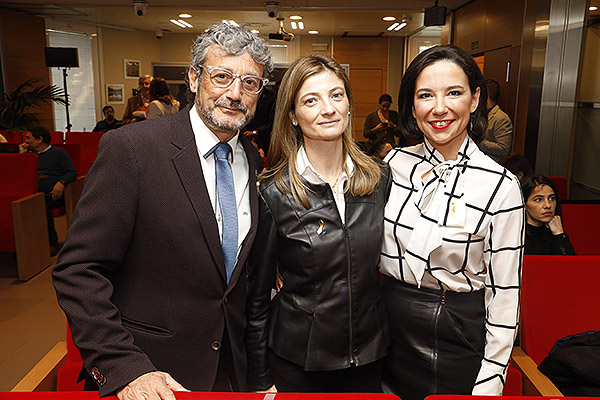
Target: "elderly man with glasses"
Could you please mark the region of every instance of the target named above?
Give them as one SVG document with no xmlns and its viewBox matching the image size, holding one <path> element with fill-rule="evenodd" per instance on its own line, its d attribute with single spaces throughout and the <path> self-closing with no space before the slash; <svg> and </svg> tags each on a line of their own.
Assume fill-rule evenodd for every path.
<svg viewBox="0 0 600 400">
<path fill-rule="evenodd" d="M 246 366 L 244 342 L 246 291 L 246 261 L 257 230 L 256 176 L 264 164 L 254 147 L 239 131 L 252 119 L 259 97 L 273 68 L 272 57 L 266 45 L 246 28 L 218 23 L 195 40 L 188 76 L 189 88 L 195 95 L 195 102 L 173 116 L 129 125 L 105 134 L 101 142 L 98 156 L 90 172 L 64 247 L 53 273 L 59 303 L 67 316 L 75 343 L 82 355 L 86 388 L 100 391 L 100 395 L 116 394 L 121 399 L 174 399 L 173 390 L 222 391 L 244 390 Z"/>
</svg>

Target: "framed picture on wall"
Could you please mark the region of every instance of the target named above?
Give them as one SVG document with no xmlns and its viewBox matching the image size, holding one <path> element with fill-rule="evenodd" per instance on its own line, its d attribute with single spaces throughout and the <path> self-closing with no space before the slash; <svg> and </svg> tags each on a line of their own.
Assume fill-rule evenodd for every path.
<svg viewBox="0 0 600 400">
<path fill-rule="evenodd" d="M 124 72 L 125 78 L 127 78 L 136 79 L 140 77 L 140 61 L 136 60 L 124 59 Z"/>
<path fill-rule="evenodd" d="M 124 104 L 125 100 L 124 91 L 124 84 L 106 84 L 106 96 L 108 104 Z"/>
</svg>

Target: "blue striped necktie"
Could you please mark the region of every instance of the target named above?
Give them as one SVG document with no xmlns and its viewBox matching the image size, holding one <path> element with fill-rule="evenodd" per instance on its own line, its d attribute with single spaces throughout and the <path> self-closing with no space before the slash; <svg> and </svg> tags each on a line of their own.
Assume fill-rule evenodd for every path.
<svg viewBox="0 0 600 400">
<path fill-rule="evenodd" d="M 237 254 L 238 242 L 238 218 L 234 184 L 232 170 L 228 156 L 232 150 L 229 144 L 221 143 L 216 148 L 214 152 L 216 159 L 216 180 L 218 196 L 222 219 L 222 245 L 224 256 L 227 278 L 227 282 L 229 283 L 235 264 Z"/>
</svg>

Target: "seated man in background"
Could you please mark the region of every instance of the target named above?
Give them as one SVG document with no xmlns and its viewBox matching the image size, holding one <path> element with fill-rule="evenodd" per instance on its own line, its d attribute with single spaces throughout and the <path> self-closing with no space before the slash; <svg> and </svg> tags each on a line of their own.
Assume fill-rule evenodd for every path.
<svg viewBox="0 0 600 400">
<path fill-rule="evenodd" d="M 500 109 L 497 103 L 500 95 L 500 87 L 498 82 L 491 79 L 487 79 L 486 84 L 488 95 L 487 103 L 488 113 L 488 126 L 483 141 L 479 144 L 479 148 L 487 155 L 498 162 L 509 153 L 511 149 L 513 130 L 512 122 L 506 113 Z"/>
<path fill-rule="evenodd" d="M 138 83 L 139 89 L 139 93 L 131 97 L 127 100 L 127 104 L 125 112 L 122 118 L 122 124 L 124 125 L 146 119 L 150 103 L 150 84 L 152 80 L 152 76 L 147 75 L 139 78 Z"/>
<path fill-rule="evenodd" d="M 50 145 L 51 136 L 48 130 L 43 127 L 33 127 L 27 134 L 25 142 L 19 146 L 20 153 L 30 152 L 38 154 L 38 172 L 41 176 L 38 182 L 38 192 L 45 192 L 45 201 L 50 248 L 52 256 L 56 255 L 60 249 L 58 242 L 58 237 L 55 228 L 52 210 L 65 204 L 63 194 L 65 186 L 77 178 L 77 172 L 70 158 L 64 149 Z"/>
<path fill-rule="evenodd" d="M 122 125 L 121 121 L 115 119 L 114 114 L 114 108 L 108 104 L 107 106 L 103 107 L 102 111 L 105 117 L 105 119 L 98 122 L 92 131 L 96 132 L 104 132 L 121 127 Z"/>
</svg>

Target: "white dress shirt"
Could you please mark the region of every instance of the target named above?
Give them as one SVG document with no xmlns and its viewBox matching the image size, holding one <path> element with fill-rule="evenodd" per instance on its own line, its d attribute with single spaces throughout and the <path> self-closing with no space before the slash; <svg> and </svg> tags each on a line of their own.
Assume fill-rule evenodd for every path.
<svg viewBox="0 0 600 400">
<path fill-rule="evenodd" d="M 200 159 L 205 182 L 218 226 L 220 239 L 222 240 L 222 220 L 216 184 L 215 157 L 213 153 L 205 159 L 205 155 L 220 142 L 216 135 L 209 129 L 199 115 L 195 106 L 190 109 L 190 119 Z M 234 137 L 227 142 L 232 148 L 231 159 L 231 164 L 233 176 L 238 215 L 238 255 L 243 241 L 250 230 L 251 222 L 251 215 L 249 189 L 249 167 L 248 160 L 242 145 L 238 140 L 238 133 Z"/>
<path fill-rule="evenodd" d="M 524 248 L 524 206 L 517 178 L 481 152 L 473 140 L 466 138 L 459 151 L 457 161 L 448 161 L 425 140 L 422 144 L 390 151 L 385 159 L 390 165 L 393 181 L 390 196 L 385 210 L 384 225 L 385 229 L 380 268 L 382 273 L 412 285 L 458 292 L 469 292 L 485 289 L 486 332 L 484 358 L 472 394 L 500 395 L 519 320 L 519 295 L 522 259 Z"/>
<path fill-rule="evenodd" d="M 346 169 L 342 171 L 340 178 L 338 179 L 334 188 L 332 188 L 332 192 L 342 223 L 345 223 L 345 206 L 344 187 L 349 178 L 352 174 L 354 166 L 352 161 L 348 155 L 346 161 Z M 309 161 L 304 146 L 302 146 L 298 151 L 296 159 L 296 169 L 299 174 L 310 183 L 315 184 L 329 184 L 316 170 Z"/>
</svg>

